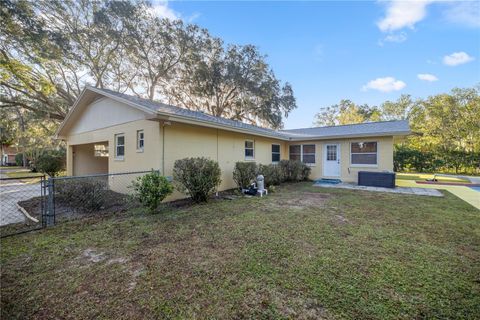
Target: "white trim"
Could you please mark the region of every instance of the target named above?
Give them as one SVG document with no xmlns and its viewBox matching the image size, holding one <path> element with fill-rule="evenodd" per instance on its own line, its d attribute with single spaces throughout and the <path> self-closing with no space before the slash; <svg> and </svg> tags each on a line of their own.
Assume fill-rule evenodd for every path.
<svg viewBox="0 0 480 320">
<path fill-rule="evenodd" d="M 359 168 L 365 167 L 366 168 L 376 168 L 378 167 L 379 159 L 379 142 L 375 140 L 373 141 L 357 141 L 349 142 L 349 153 L 350 153 L 349 157 L 350 167 Z M 375 157 L 376 163 L 374 164 L 364 164 L 352 163 L 352 156 L 355 154 L 374 154 L 377 156 Z M 361 153 L 355 152 L 357 153 L 352 153 L 352 144 L 357 143 L 374 143 L 372 142 L 376 143 L 376 152 L 369 152 Z"/>
<path fill-rule="evenodd" d="M 245 139 L 244 142 L 244 155 L 245 161 L 254 161 L 255 159 L 255 140 L 249 139 Z M 245 151 L 248 149 L 253 151 L 253 155 L 252 157 L 248 156 L 245 155 Z M 251 142 L 253 146 L 252 148 L 247 148 L 246 146 L 246 142 Z"/>
<path fill-rule="evenodd" d="M 272 158 L 271 163 L 274 164 L 278 164 L 281 159 L 281 144 L 276 143 L 272 143 L 271 146 L 271 160 Z M 274 153 L 279 155 L 279 161 L 273 161 L 273 156 L 274 152 L 273 152 L 272 148 L 274 145 L 279 147 L 279 151 Z"/>
<path fill-rule="evenodd" d="M 346 138 L 380 137 L 387 136 L 403 136 L 411 134 L 411 131 L 400 131 L 382 132 L 359 134 L 332 135 L 328 136 L 292 137 L 283 137 L 279 136 L 274 133 L 263 132 L 259 132 L 255 130 L 244 128 L 238 128 L 219 123 L 213 123 L 197 118 L 153 110 L 140 104 L 103 91 L 97 88 L 89 86 L 86 86 L 81 93 L 57 130 L 55 134 L 55 138 L 65 139 L 66 136 L 59 135 L 70 120 L 71 116 L 77 109 L 87 90 L 123 103 L 142 111 L 153 116 L 152 118 L 166 117 L 167 122 L 168 120 L 199 125 L 207 127 L 218 128 L 233 132 L 247 133 L 255 136 L 268 137 L 283 141 L 313 141 Z M 288 135 L 292 133 L 278 131 L 277 133 Z"/>
<path fill-rule="evenodd" d="M 306 143 L 304 144 L 293 144 L 289 145 L 288 152 L 288 157 L 290 160 L 290 146 L 300 146 L 300 154 L 299 152 L 300 157 L 300 161 L 306 165 L 311 167 L 315 167 L 317 163 L 316 160 L 317 150 L 316 146 L 318 146 L 314 143 Z M 303 160 L 304 153 L 303 150 L 304 145 L 312 146 L 313 144 L 315 151 L 313 154 L 311 153 L 306 154 L 308 155 L 314 155 L 314 162 L 312 163 L 305 163 Z"/>
<path fill-rule="evenodd" d="M 125 159 L 125 155 L 126 147 L 125 148 L 126 143 L 125 134 L 123 133 L 116 133 L 118 134 L 114 134 L 114 160 L 118 161 L 122 161 Z M 119 146 L 123 146 L 123 155 L 119 156 L 117 154 L 118 143 L 117 142 L 118 137 L 123 137 L 124 139 L 124 144 Z"/>
<path fill-rule="evenodd" d="M 341 148 L 341 143 L 337 142 L 332 142 L 334 143 L 324 143 L 322 149 L 322 177 L 328 177 L 337 178 L 341 177 L 342 173 Z M 336 161 L 338 165 L 338 175 L 327 175 L 325 171 L 326 167 L 327 169 L 326 163 L 328 154 L 327 153 L 328 146 L 332 146 L 330 145 L 335 145 L 336 147 L 336 157 L 337 157 Z"/>
<path fill-rule="evenodd" d="M 145 134 L 143 129 L 141 129 L 136 131 L 136 152 L 138 153 L 142 153 L 144 152 L 145 142 Z M 139 145 L 140 140 L 144 141 L 143 142 L 143 146 L 141 148 Z M 143 138 L 141 139 L 139 138 L 139 134 L 141 133 L 143 134 Z"/>
</svg>

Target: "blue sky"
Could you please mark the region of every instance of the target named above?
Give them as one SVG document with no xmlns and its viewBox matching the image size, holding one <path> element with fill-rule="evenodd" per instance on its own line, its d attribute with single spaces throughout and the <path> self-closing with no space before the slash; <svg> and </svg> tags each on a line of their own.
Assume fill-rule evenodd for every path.
<svg viewBox="0 0 480 320">
<path fill-rule="evenodd" d="M 480 83 L 480 2 L 450 2 L 428 1 L 403 2 L 397 1 L 367 2 L 326 1 L 306 2 L 226 2 L 175 1 L 155 3 L 160 15 L 178 17 L 206 28 L 214 35 L 222 38 L 228 43 L 256 45 L 264 53 L 278 78 L 292 84 L 299 107 L 285 121 L 285 128 L 311 127 L 315 114 L 323 107 L 327 107 L 345 98 L 363 104 L 377 105 L 386 100 L 393 100 L 405 92 L 419 98 L 448 91 L 454 87 L 470 87 Z"/>
</svg>

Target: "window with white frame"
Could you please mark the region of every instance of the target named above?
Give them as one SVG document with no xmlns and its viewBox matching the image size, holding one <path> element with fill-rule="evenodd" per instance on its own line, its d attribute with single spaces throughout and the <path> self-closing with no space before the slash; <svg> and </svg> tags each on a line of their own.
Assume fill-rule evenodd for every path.
<svg viewBox="0 0 480 320">
<path fill-rule="evenodd" d="M 302 145 L 302 162 L 306 164 L 315 164 L 315 159 L 316 149 L 314 144 L 310 144 L 306 145 Z"/>
<path fill-rule="evenodd" d="M 312 165 L 315 164 L 316 152 L 316 148 L 314 144 L 306 144 L 304 145 L 290 145 L 289 148 L 289 159 L 303 162 L 303 163 Z"/>
<path fill-rule="evenodd" d="M 245 140 L 245 159 L 248 160 L 253 160 L 254 158 L 254 141 L 252 140 Z"/>
<path fill-rule="evenodd" d="M 351 144 L 351 165 L 368 166 L 377 166 L 377 142 L 355 142 Z"/>
<path fill-rule="evenodd" d="M 278 163 L 280 160 L 280 145 L 276 144 L 272 144 L 272 163 Z"/>
<path fill-rule="evenodd" d="M 289 159 L 292 160 L 301 161 L 301 145 L 290 145 L 289 148 Z"/>
<path fill-rule="evenodd" d="M 124 134 L 116 134 L 115 137 L 115 158 L 118 159 L 122 160 L 124 159 L 125 151 L 125 138 Z"/>
<path fill-rule="evenodd" d="M 143 152 L 144 148 L 144 131 L 142 130 L 138 130 L 137 133 L 137 152 Z"/>
</svg>

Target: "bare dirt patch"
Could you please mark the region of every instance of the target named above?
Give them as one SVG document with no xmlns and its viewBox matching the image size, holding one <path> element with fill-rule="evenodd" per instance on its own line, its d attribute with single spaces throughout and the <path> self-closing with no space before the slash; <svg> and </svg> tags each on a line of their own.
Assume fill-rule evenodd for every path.
<svg viewBox="0 0 480 320">
<path fill-rule="evenodd" d="M 297 210 L 301 210 L 310 207 L 321 208 L 325 207 L 325 202 L 332 196 L 327 194 L 310 192 L 303 192 L 305 193 L 295 194 L 295 197 L 279 198 L 275 198 L 273 205 L 274 207 L 279 208 Z"/>
</svg>

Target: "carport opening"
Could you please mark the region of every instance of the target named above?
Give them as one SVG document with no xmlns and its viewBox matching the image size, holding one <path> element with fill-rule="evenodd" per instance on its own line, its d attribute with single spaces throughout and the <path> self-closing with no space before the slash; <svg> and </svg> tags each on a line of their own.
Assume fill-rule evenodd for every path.
<svg viewBox="0 0 480 320">
<path fill-rule="evenodd" d="M 108 173 L 109 154 L 108 147 L 108 141 L 102 141 L 104 142 L 99 142 L 87 144 L 77 145 L 72 146 L 73 158 L 73 175 L 77 176 L 95 174 L 101 174 Z"/>
</svg>

